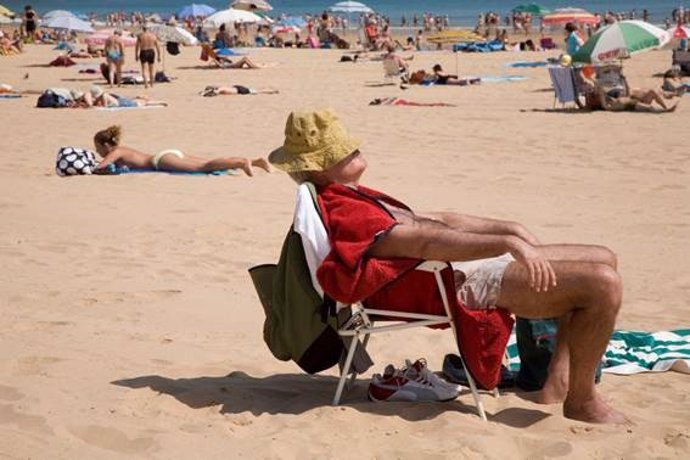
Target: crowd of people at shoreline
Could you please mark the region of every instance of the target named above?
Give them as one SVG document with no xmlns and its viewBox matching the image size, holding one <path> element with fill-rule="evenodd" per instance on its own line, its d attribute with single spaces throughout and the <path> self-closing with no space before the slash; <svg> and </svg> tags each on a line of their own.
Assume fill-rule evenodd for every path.
<svg viewBox="0 0 690 460">
<path fill-rule="evenodd" d="M 425 49 L 424 32 L 436 27 L 442 29 L 448 26 L 448 17 L 436 17 L 427 13 L 420 16 L 413 15 L 411 22 L 413 27 L 423 26 L 403 44 L 392 35 L 389 17 L 370 12 L 359 17 L 362 32 L 358 46 L 359 51 L 347 59 L 353 61 L 382 60 L 387 73 L 394 67 L 393 73 L 402 77 L 403 86 L 409 84 L 469 85 L 482 82 L 479 78 L 463 77 L 445 72 L 439 63 L 430 71 L 423 69 L 412 71 L 406 61 L 413 57 L 402 58 L 397 54 L 398 50 L 414 52 Z M 320 16 L 305 16 L 306 40 L 302 40 L 299 32 L 295 33 L 294 42 L 270 35 L 271 27 L 258 25 L 254 40 L 249 39 L 248 24 L 221 25 L 211 41 L 202 25 L 202 18 L 183 18 L 181 25 L 202 38 L 201 59 L 222 68 L 260 69 L 267 66 L 245 56 L 238 58 L 218 54 L 217 50 L 244 45 L 318 47 L 323 44 L 346 49 L 351 45 L 337 35 L 337 27 L 347 27 L 347 23 L 324 11 Z M 102 48 L 96 49 L 90 44 L 85 51 L 69 50 L 69 55 L 80 57 L 104 57 L 102 71 L 110 87 L 123 84 L 122 70 L 125 53 L 121 27 L 127 20 L 138 25 L 139 33 L 136 39 L 135 60 L 141 62 L 141 77 L 133 83 L 143 83 L 144 87 L 152 86 L 156 80 L 155 63 L 161 61 L 161 48 L 158 38 L 147 29 L 150 17 L 138 12 L 127 15 L 120 12 L 107 15 L 107 24 L 118 26 L 105 41 Z M 145 97 L 132 99 L 105 92 L 97 86 L 88 91 L 73 90 L 62 88 L 48 88 L 47 107 L 136 107 L 156 105 L 165 105 L 165 101 L 150 101 Z M 39 16 L 28 4 L 25 8 L 21 29 L 15 30 L 12 38 L 0 35 L 0 44 L 5 48 L 19 53 L 27 36 L 43 40 L 44 34 L 37 25 Z M 509 41 L 506 28 L 499 28 L 500 15 L 491 12 L 480 16 L 477 26 L 487 32 L 495 29 L 494 41 L 504 50 L 541 50 L 531 38 L 519 43 Z M 248 88 L 241 85 L 209 86 L 200 93 L 205 96 L 260 94 L 278 94 L 275 88 Z M 675 105 L 667 106 L 665 100 L 678 96 L 677 88 L 673 90 L 634 92 L 632 98 L 646 106 L 656 103 L 664 110 L 671 110 Z M 564 47 L 569 55 L 574 55 L 592 29 L 584 29 L 571 22 L 565 26 L 566 35 Z M 626 100 L 614 101 L 609 97 L 587 105 L 592 109 L 617 110 L 643 106 Z M 533 18 L 527 13 L 515 13 L 505 17 L 505 23 L 513 25 L 513 35 L 520 31 L 530 32 L 529 24 Z M 611 24 L 619 20 L 638 17 L 637 11 L 626 13 L 607 13 L 602 16 L 601 24 Z M 675 68 L 668 72 L 663 85 L 686 86 Z M 673 17 L 680 21 L 690 19 L 690 12 L 682 9 L 672 11 Z M 76 34 L 63 33 L 54 39 L 76 41 Z M 598 94 L 596 82 L 590 81 L 592 95 Z M 649 20 L 648 10 L 642 10 L 642 20 Z M 169 25 L 178 25 L 177 20 L 172 16 Z M 407 18 L 401 17 L 401 25 L 407 25 Z M 53 42 L 53 36 L 44 41 Z"/>
</svg>

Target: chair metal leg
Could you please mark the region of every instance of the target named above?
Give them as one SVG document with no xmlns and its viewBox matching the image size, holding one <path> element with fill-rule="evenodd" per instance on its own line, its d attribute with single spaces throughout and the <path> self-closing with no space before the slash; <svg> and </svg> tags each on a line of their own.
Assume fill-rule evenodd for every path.
<svg viewBox="0 0 690 460">
<path fill-rule="evenodd" d="M 483 421 L 487 421 L 487 419 L 480 396 L 473 378 L 468 371 L 464 362 L 464 360 L 462 360 L 464 370 L 467 377 L 470 388 L 472 394 L 480 417 Z"/>
<path fill-rule="evenodd" d="M 437 284 L 446 312 L 447 317 L 449 318 L 449 323 L 457 341 L 459 334 L 452 320 L 449 304 L 441 274 L 439 270 L 435 270 L 434 273 Z M 473 378 L 467 369 L 463 358 L 462 362 L 465 373 L 468 379 L 468 381 L 478 413 L 482 420 L 487 421 L 487 419 L 480 396 Z"/>
<path fill-rule="evenodd" d="M 352 337 L 348 351 L 347 357 L 344 365 L 341 374 L 333 401 L 332 405 L 336 406 L 340 404 L 339 403 L 341 398 L 345 383 L 349 375 L 352 362 L 355 350 L 356 349 L 359 337 L 359 332 L 356 332 Z"/>
</svg>

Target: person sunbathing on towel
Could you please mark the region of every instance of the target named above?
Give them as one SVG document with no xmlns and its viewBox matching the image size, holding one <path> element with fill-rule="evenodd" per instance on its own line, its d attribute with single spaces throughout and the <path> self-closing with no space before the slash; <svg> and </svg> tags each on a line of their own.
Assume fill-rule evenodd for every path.
<svg viewBox="0 0 690 460">
<path fill-rule="evenodd" d="M 402 203 L 384 194 L 360 185 L 367 163 L 359 140 L 348 134 L 333 111 L 293 112 L 288 116 L 283 146 L 270 153 L 269 161 L 276 167 L 289 173 L 296 182 L 312 181 L 315 185 L 332 249 L 318 269 L 317 276 L 323 290 L 335 300 L 345 303 L 363 299 L 368 303 L 380 293 L 371 287 L 393 289 L 400 275 L 409 273 L 420 259 L 452 261 L 459 301 L 471 310 L 516 315 L 527 318 L 560 318 L 557 347 L 550 365 L 548 379 L 538 399 L 542 404 L 563 402 L 563 413 L 567 418 L 596 423 L 625 423 L 625 416 L 610 406 L 596 391 L 594 382 L 595 370 L 605 350 L 621 305 L 622 287 L 615 254 L 607 247 L 575 244 L 544 244 L 532 233 L 519 223 L 446 212 L 429 213 L 415 212 Z M 407 291 L 406 296 L 419 294 Z"/>
<path fill-rule="evenodd" d="M 175 149 L 163 150 L 153 156 L 125 146 L 121 144 L 122 131 L 120 126 L 111 126 L 96 133 L 94 137 L 94 142 L 97 153 L 104 159 L 97 165 L 96 174 L 107 174 L 109 165 L 114 164 L 119 167 L 127 167 L 133 169 L 151 169 L 163 171 L 204 172 L 224 171 L 231 169 L 241 169 L 249 176 L 253 176 L 253 168 L 257 167 L 269 173 L 271 169 L 266 158 L 258 158 L 251 160 L 247 158 L 233 157 L 208 159 L 189 155 Z"/>
<path fill-rule="evenodd" d="M 199 94 L 205 97 L 211 97 L 221 95 L 245 95 L 268 94 L 279 94 L 278 90 L 271 88 L 261 88 L 257 89 L 239 85 L 234 85 L 230 87 L 208 86 L 203 90 Z"/>
<path fill-rule="evenodd" d="M 234 60 L 226 56 L 218 55 L 214 49 L 208 44 L 203 44 L 201 58 L 204 61 L 211 59 L 217 66 L 222 68 L 245 69 L 258 69 L 266 67 L 255 63 L 245 56 L 242 57 L 238 60 Z"/>
<path fill-rule="evenodd" d="M 93 105 L 99 107 L 113 108 L 120 107 L 136 107 L 159 106 L 168 106 L 167 102 L 151 100 L 148 96 L 137 96 L 133 99 L 106 92 L 99 85 L 93 85 L 90 90 Z"/>
<path fill-rule="evenodd" d="M 460 78 L 456 75 L 448 74 L 444 72 L 442 66 L 439 64 L 435 64 L 432 69 L 435 77 L 434 83 L 441 85 L 460 85 L 462 86 L 470 84 L 477 84 L 481 83 L 481 79 L 477 77 L 465 78 Z"/>
</svg>

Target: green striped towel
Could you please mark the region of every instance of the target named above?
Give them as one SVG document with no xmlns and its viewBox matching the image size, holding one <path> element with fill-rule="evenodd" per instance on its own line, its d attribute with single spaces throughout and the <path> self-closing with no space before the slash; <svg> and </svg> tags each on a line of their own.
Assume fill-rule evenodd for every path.
<svg viewBox="0 0 690 460">
<path fill-rule="evenodd" d="M 630 375 L 645 372 L 658 372 L 670 370 L 690 374 L 690 329 L 678 329 L 680 330 L 653 332 L 655 333 L 636 331 L 615 331 L 612 335 L 603 358 L 604 367 L 603 372 L 622 375 Z M 514 329 L 509 340 L 506 352 L 509 368 L 514 371 L 518 371 L 520 367 L 520 361 L 515 332 Z"/>
<path fill-rule="evenodd" d="M 604 372 L 625 375 L 651 371 L 656 372 L 671 370 L 675 370 L 683 373 L 690 374 L 690 328 L 671 331 L 662 331 L 653 333 L 634 331 L 614 331 L 604 356 Z"/>
</svg>

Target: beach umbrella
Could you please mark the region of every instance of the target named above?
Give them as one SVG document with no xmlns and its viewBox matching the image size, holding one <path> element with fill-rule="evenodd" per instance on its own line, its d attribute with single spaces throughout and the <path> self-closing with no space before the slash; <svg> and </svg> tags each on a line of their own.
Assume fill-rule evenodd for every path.
<svg viewBox="0 0 690 460">
<path fill-rule="evenodd" d="M 189 46 L 198 44 L 198 40 L 188 31 L 181 27 L 159 24 L 154 25 L 149 25 L 148 28 L 161 42 L 174 42 Z"/>
<path fill-rule="evenodd" d="M 72 17 L 76 17 L 76 15 L 70 11 L 66 10 L 52 10 L 42 15 L 42 20 L 47 21 L 56 17 L 65 16 Z"/>
<path fill-rule="evenodd" d="M 269 3 L 263 0 L 236 0 L 230 3 L 231 8 L 249 11 L 271 11 L 273 8 Z"/>
<path fill-rule="evenodd" d="M 103 46 L 109 37 L 113 35 L 115 29 L 104 29 L 96 32 L 88 36 L 85 40 L 86 43 L 93 46 Z M 136 38 L 128 35 L 124 35 L 120 37 L 120 39 L 125 47 L 131 47 L 136 45 Z"/>
<path fill-rule="evenodd" d="M 484 37 L 469 30 L 446 30 L 440 32 L 431 34 L 426 37 L 426 41 L 436 44 L 447 44 L 463 42 L 468 42 L 485 41 Z"/>
<path fill-rule="evenodd" d="M 206 17 L 211 15 L 217 11 L 214 8 L 205 4 L 191 4 L 183 7 L 179 10 L 177 14 L 178 18 L 197 17 Z"/>
<path fill-rule="evenodd" d="M 74 16 L 55 16 L 42 25 L 44 26 L 42 27 L 58 29 L 64 29 L 72 31 L 90 33 L 95 31 L 89 23 Z"/>
<path fill-rule="evenodd" d="M 261 17 L 253 13 L 246 11 L 234 9 L 230 9 L 224 10 L 215 13 L 204 20 L 204 25 L 216 27 L 220 27 L 220 25 L 238 22 L 247 23 L 254 23 L 262 21 Z"/>
<path fill-rule="evenodd" d="M 288 16 L 281 19 L 276 23 L 281 26 L 302 28 L 306 26 L 308 22 L 304 18 L 296 16 Z"/>
<path fill-rule="evenodd" d="M 519 5 L 512 9 L 513 12 L 518 13 L 528 13 L 541 16 L 551 12 L 550 10 L 543 6 L 535 3 L 531 3 L 527 4 L 523 4 Z"/>
<path fill-rule="evenodd" d="M 543 16 L 542 21 L 545 26 L 564 25 L 569 22 L 584 24 L 590 24 L 594 25 L 599 23 L 600 19 L 595 15 L 585 10 L 580 8 L 567 7 L 553 10 L 552 12 Z"/>
<path fill-rule="evenodd" d="M 678 25 L 667 30 L 667 31 L 671 36 L 673 38 L 690 38 L 690 27 L 685 26 L 680 24 L 678 24 Z"/>
<path fill-rule="evenodd" d="M 278 24 L 273 27 L 272 26 L 271 32 L 274 34 L 281 34 L 298 33 L 302 32 L 300 28 L 295 26 L 289 26 Z"/>
<path fill-rule="evenodd" d="M 663 46 L 670 40 L 670 35 L 667 31 L 646 22 L 638 20 L 629 20 L 616 22 L 601 29 L 585 42 L 581 48 L 572 56 L 573 62 L 596 63 L 629 57 L 633 54 Z"/>
<path fill-rule="evenodd" d="M 15 17 L 15 13 L 6 7 L 2 5 L 0 5 L 0 17 L 5 16 L 11 18 Z"/>
<path fill-rule="evenodd" d="M 0 24 L 9 24 L 13 23 L 13 21 L 10 17 L 2 15 L 0 15 Z"/>
<path fill-rule="evenodd" d="M 374 11 L 369 7 L 362 3 L 354 1 L 341 1 L 329 7 L 328 10 L 333 12 L 356 13 L 371 13 Z"/>
</svg>

